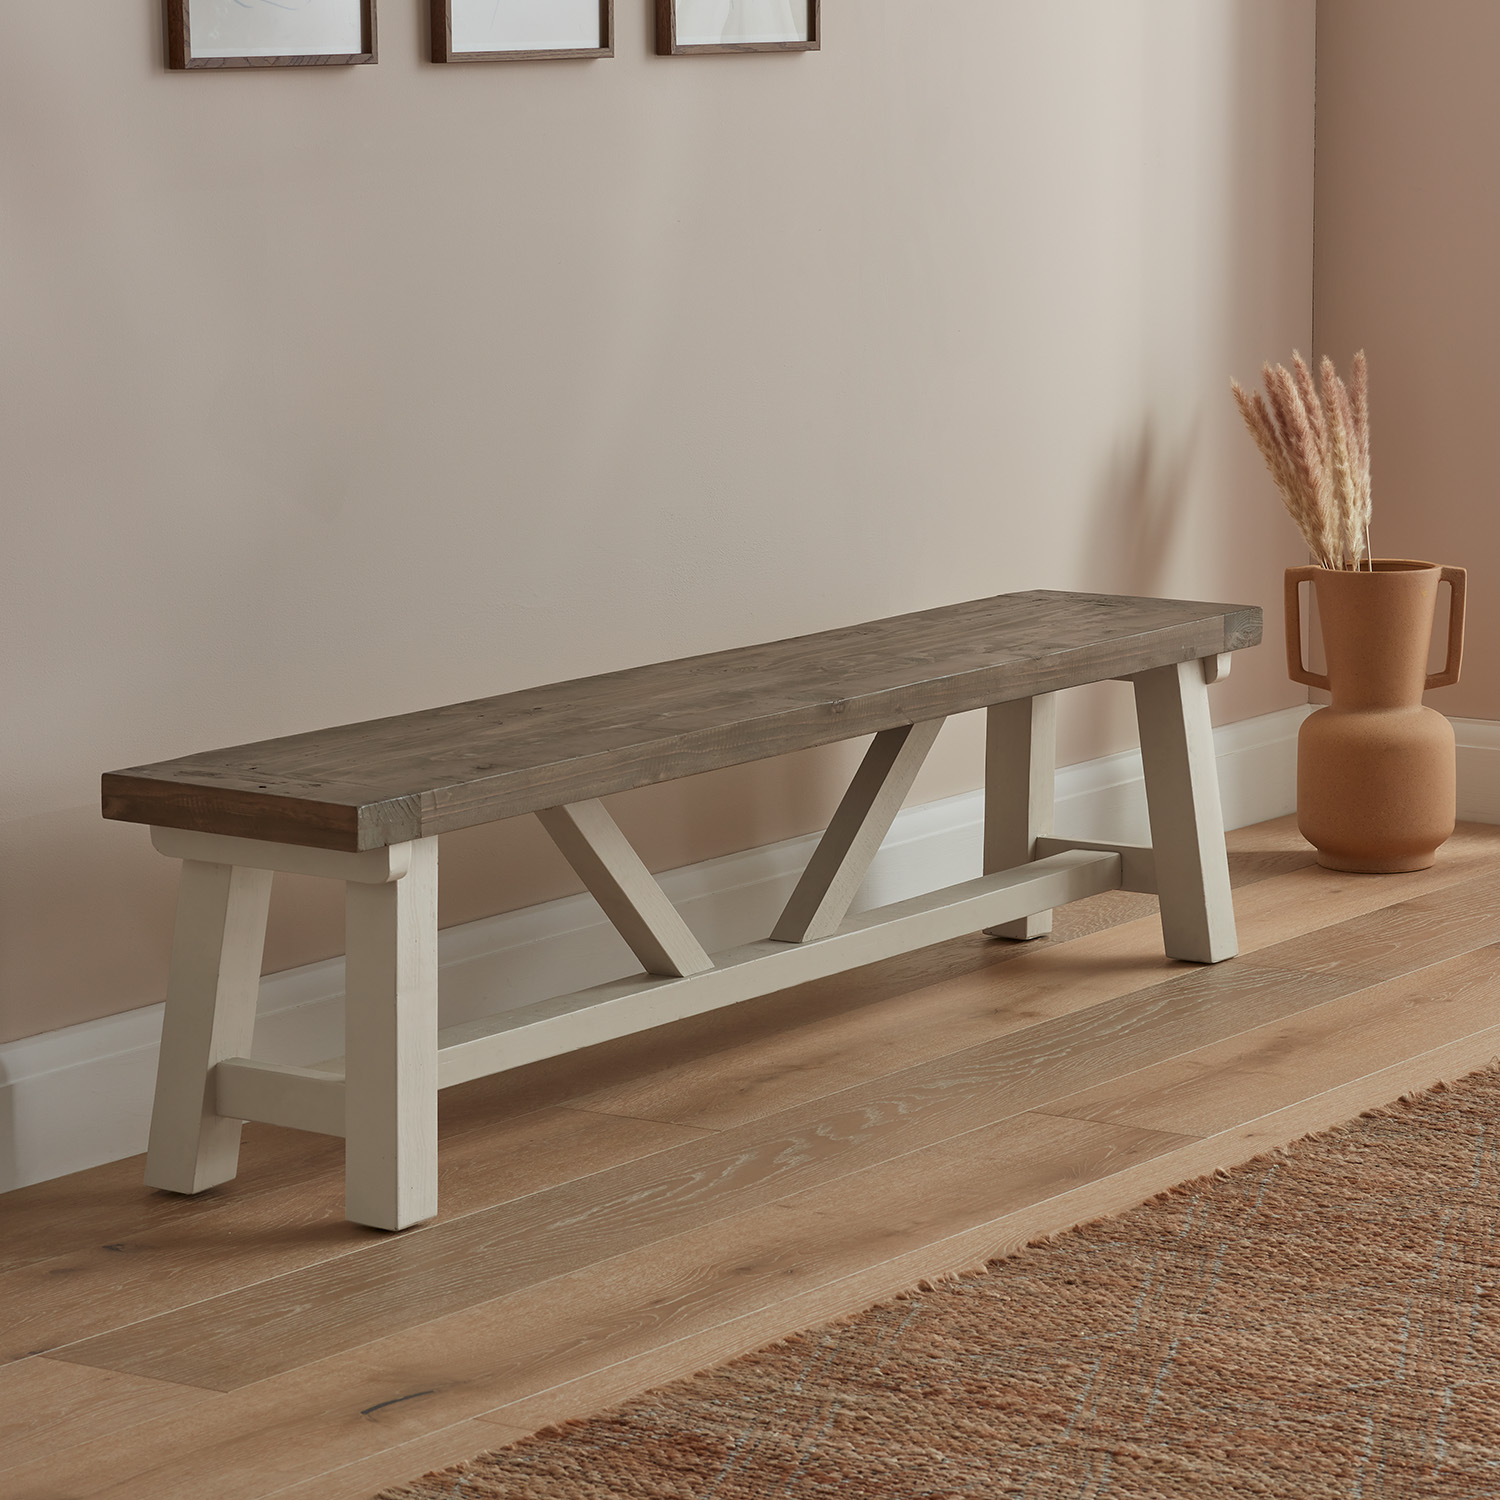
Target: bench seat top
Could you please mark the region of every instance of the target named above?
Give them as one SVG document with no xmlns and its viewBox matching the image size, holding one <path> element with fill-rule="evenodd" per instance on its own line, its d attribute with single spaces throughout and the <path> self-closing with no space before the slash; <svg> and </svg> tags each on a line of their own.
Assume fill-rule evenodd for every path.
<svg viewBox="0 0 1500 1500">
<path fill-rule="evenodd" d="M 103 776 L 103 815 L 108 818 L 341 851 L 380 847 L 1020 698 L 1252 646 L 1262 638 L 1259 607 L 1031 590 L 927 610 L 836 630 L 532 688 L 434 709 L 217 750 Z"/>
</svg>

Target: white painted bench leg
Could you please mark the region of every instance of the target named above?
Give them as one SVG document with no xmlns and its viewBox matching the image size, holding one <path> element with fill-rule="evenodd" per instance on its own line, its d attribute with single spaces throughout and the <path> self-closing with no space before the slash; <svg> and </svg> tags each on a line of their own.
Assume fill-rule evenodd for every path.
<svg viewBox="0 0 1500 1500">
<path fill-rule="evenodd" d="M 1214 964 L 1235 955 L 1238 951 L 1207 692 L 1210 665 L 1193 660 L 1138 675 L 1133 678 L 1153 842 L 1165 951 L 1172 958 Z"/>
<path fill-rule="evenodd" d="M 984 874 L 997 873 L 1034 860 L 1035 840 L 1053 833 L 1056 723 L 1056 694 L 1047 694 L 991 706 L 987 711 L 985 777 Z M 989 935 L 1025 941 L 1041 937 L 1052 931 L 1052 912 L 1046 911 L 989 929 Z"/>
<path fill-rule="evenodd" d="M 345 1070 L 346 1216 L 354 1222 L 395 1231 L 433 1217 L 437 1211 L 437 839 L 413 840 L 407 873 L 385 884 L 349 883 L 346 888 L 346 1043 Z"/>
<path fill-rule="evenodd" d="M 211 1070 L 224 1058 L 248 1055 L 252 1043 L 272 872 L 186 859 L 182 865 L 162 1040 L 146 1165 L 146 1185 L 191 1195 L 235 1177 L 242 1123 L 216 1114 Z"/>
</svg>

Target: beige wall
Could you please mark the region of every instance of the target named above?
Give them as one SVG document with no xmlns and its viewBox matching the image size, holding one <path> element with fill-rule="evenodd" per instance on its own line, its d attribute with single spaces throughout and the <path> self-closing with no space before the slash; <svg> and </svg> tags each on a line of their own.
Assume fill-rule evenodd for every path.
<svg viewBox="0 0 1500 1500">
<path fill-rule="evenodd" d="M 1343 366 L 1360 346 L 1368 350 L 1372 391 L 1373 546 L 1377 555 L 1417 557 L 1470 568 L 1468 649 L 1461 684 L 1429 695 L 1430 704 L 1451 715 L 1500 719 L 1500 658 L 1489 648 L 1500 629 L 1500 600 L 1493 563 L 1500 550 L 1500 511 L 1494 437 L 1500 400 L 1500 192 L 1500 95 L 1493 76 L 1500 57 L 1500 7 L 1491 0 L 1442 0 L 1442 4 L 1414 4 L 1409 0 L 1319 0 L 1317 33 L 1316 346 Z"/>
<path fill-rule="evenodd" d="M 383 0 L 377 68 L 182 77 L 162 72 L 156 0 L 0 7 L 0 213 L 4 479 L 0 1040 L 155 1001 L 162 991 L 174 873 L 138 829 L 98 820 L 97 775 L 118 766 L 1018 588 L 1049 585 L 1269 603 L 1297 550 L 1225 395 L 1227 377 L 1310 338 L 1313 34 L 1308 0 L 828 1 L 825 51 L 806 56 L 655 59 L 643 0 L 619 0 L 619 57 L 601 64 L 426 66 L 416 0 Z M 773 840 L 819 825 L 849 758 L 826 752 L 620 798 L 619 814 L 659 868 Z M 529 822 L 445 839 L 445 924 L 569 890 L 566 872 Z M 339 950 L 337 893 L 289 881 L 275 901 L 268 970 Z M 1071 761 L 1132 743 L 1128 693 L 1110 686 L 1072 706 L 1063 749 Z M 1221 721 L 1295 703 L 1275 645 L 1242 661 L 1216 701 Z M 918 800 L 977 785 L 979 740 L 973 717 L 946 730 Z"/>
</svg>

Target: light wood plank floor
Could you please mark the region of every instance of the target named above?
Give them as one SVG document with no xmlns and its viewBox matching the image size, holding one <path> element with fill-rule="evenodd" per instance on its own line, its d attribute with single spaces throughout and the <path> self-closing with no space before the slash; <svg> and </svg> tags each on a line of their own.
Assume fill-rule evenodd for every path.
<svg viewBox="0 0 1500 1500">
<path fill-rule="evenodd" d="M 1163 960 L 1152 898 L 1114 893 L 1060 912 L 1054 938 L 1021 946 L 974 937 L 443 1095 L 442 1218 L 396 1237 L 342 1221 L 340 1142 L 252 1125 L 239 1181 L 190 1201 L 145 1191 L 138 1157 L 0 1198 L 0 1493 L 11 1499 L 364 1500 L 384 1487 L 894 1294 L 926 1278 L 964 1268 L 1490 1061 L 1500 1052 L 1500 829 L 1465 825 L 1427 873 L 1369 878 L 1320 871 L 1288 818 L 1230 835 L 1242 957 L 1209 970 Z"/>
</svg>

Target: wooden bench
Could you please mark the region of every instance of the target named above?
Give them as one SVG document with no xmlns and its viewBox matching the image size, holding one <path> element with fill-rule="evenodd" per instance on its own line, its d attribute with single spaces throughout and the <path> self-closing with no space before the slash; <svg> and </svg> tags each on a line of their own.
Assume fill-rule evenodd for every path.
<svg viewBox="0 0 1500 1500">
<path fill-rule="evenodd" d="M 149 824 L 157 850 L 184 861 L 145 1180 L 154 1187 L 192 1194 L 234 1177 L 244 1119 L 345 1136 L 347 1217 L 395 1231 L 437 1212 L 437 1090 L 975 931 L 1024 940 L 1049 931 L 1052 907 L 1112 888 L 1158 891 L 1166 953 L 1211 964 L 1237 951 L 1206 692 L 1234 651 L 1260 641 L 1261 610 L 1248 607 L 1043 591 L 1020 593 L 120 771 L 103 777 L 104 816 Z M 769 938 L 712 957 L 704 951 L 598 799 L 614 792 L 872 733 L 875 739 Z M 640 960 L 643 974 L 442 1031 L 437 1026 L 437 852 L 440 833 L 534 812 Z M 277 1066 L 250 1058 L 270 883 L 277 870 L 347 882 L 346 1056 L 311 1067 Z M 988 709 L 983 875 L 954 887 L 850 917 L 851 903 L 945 716 Z M 1123 677 L 1134 682 L 1153 841 L 1149 849 L 1054 838 L 1051 829 L 1056 691 Z"/>
</svg>

